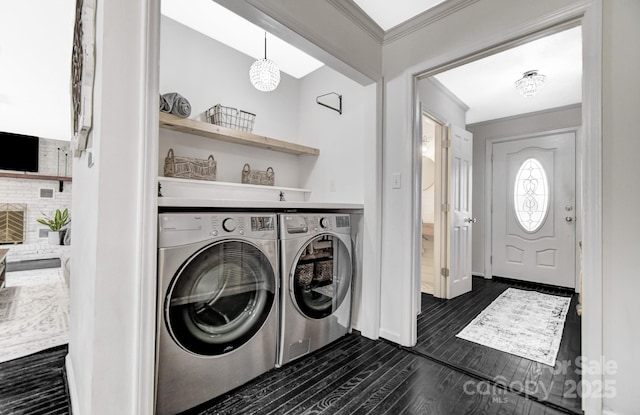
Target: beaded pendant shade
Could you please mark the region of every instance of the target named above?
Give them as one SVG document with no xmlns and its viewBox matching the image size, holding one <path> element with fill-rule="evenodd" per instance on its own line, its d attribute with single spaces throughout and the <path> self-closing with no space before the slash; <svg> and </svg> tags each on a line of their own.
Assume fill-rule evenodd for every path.
<svg viewBox="0 0 640 415">
<path fill-rule="evenodd" d="M 278 66 L 271 60 L 267 58 L 267 48 L 266 31 L 265 34 L 265 58 L 256 60 L 251 66 L 249 73 L 251 82 L 256 89 L 265 92 L 269 92 L 275 90 L 280 81 L 280 72 Z"/>
<path fill-rule="evenodd" d="M 535 96 L 540 89 L 545 85 L 546 80 L 546 76 L 539 74 L 537 70 L 532 70 L 524 73 L 522 78 L 516 81 L 515 84 L 516 89 L 525 97 L 530 97 Z"/>
</svg>

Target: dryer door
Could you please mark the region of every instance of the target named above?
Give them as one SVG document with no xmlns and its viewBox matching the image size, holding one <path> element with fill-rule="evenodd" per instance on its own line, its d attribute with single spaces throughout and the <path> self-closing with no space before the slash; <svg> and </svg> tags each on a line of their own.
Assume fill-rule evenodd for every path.
<svg viewBox="0 0 640 415">
<path fill-rule="evenodd" d="M 246 241 L 234 240 L 226 240 L 207 246 L 192 256 L 178 271 L 172 281 L 165 299 L 165 316 L 169 331 L 176 342 L 184 349 L 198 355 L 218 355 L 231 352 L 252 338 L 262 326 L 272 309 L 276 290 L 276 279 L 273 265 L 258 247 Z"/>
<path fill-rule="evenodd" d="M 350 251 L 343 241 L 337 237 L 329 234 L 323 234 L 309 241 L 299 252 L 290 279 L 290 289 L 294 303 L 300 312 L 311 319 L 320 319 L 328 316 L 338 309 L 345 299 L 350 287 L 352 275 L 352 266 Z"/>
</svg>

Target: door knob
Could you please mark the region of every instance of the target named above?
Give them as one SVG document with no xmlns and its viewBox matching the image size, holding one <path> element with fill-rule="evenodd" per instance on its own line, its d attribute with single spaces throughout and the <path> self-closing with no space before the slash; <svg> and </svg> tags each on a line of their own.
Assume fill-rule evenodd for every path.
<svg viewBox="0 0 640 415">
<path fill-rule="evenodd" d="M 565 219 L 567 222 L 571 222 L 573 221 L 573 217 L 569 216 L 565 217 Z"/>
<path fill-rule="evenodd" d="M 476 223 L 477 219 L 475 218 L 466 218 L 465 217 L 464 222 L 469 223 Z"/>
</svg>

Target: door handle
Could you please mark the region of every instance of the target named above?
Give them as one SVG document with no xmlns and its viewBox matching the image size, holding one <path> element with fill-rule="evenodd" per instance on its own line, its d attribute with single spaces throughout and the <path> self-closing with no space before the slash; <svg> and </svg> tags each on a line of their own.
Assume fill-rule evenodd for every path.
<svg viewBox="0 0 640 415">
<path fill-rule="evenodd" d="M 573 221 L 573 217 L 569 216 L 565 217 L 565 219 L 567 222 L 571 222 Z"/>
<path fill-rule="evenodd" d="M 466 218 L 465 217 L 464 222 L 469 223 L 476 223 L 477 221 L 477 219 L 475 218 Z"/>
</svg>

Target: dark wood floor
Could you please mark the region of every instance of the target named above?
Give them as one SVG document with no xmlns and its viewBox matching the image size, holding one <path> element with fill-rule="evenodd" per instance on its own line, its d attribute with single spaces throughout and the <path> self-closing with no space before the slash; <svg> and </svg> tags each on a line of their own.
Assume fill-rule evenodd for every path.
<svg viewBox="0 0 640 415">
<path fill-rule="evenodd" d="M 213 415 L 234 414 L 325 414 L 340 415 L 363 414 L 422 414 L 558 414 L 562 413 L 537 402 L 499 388 L 492 390 L 484 383 L 475 378 L 383 341 L 374 341 L 354 333 L 315 353 L 281 368 L 273 370 L 235 390 L 189 412 L 193 414 Z"/>
<path fill-rule="evenodd" d="M 465 373 L 493 382 L 497 381 L 510 385 L 512 391 L 522 394 L 528 394 L 533 398 L 575 413 L 581 413 L 581 400 L 574 392 L 581 379 L 576 372 L 576 359 L 581 355 L 581 335 L 580 318 L 576 311 L 577 295 L 573 295 L 562 289 L 534 286 L 530 284 L 504 280 L 488 280 L 474 276 L 472 292 L 448 301 L 435 298 L 426 294 L 422 294 L 422 310 L 418 320 L 418 341 L 414 351 Z M 454 337 L 485 308 L 509 287 L 524 289 L 530 289 L 549 294 L 573 297 L 567 316 L 555 368 Z"/>
<path fill-rule="evenodd" d="M 50 349 L 25 357 L 6 362 L 0 364 L 0 414 L 23 414 L 27 415 L 62 414 L 71 414 L 65 367 L 65 357 L 69 348 L 65 345 Z"/>
<path fill-rule="evenodd" d="M 353 333 L 318 351 L 278 369 L 274 369 L 233 391 L 191 410 L 190 414 L 261 414 L 336 414 L 340 415 L 363 414 L 421 414 L 495 414 L 550 415 L 577 412 L 576 401 L 562 398 L 565 387 L 564 380 L 575 379 L 575 372 L 555 374 L 533 362 L 477 345 L 462 344 L 453 336 L 491 301 L 512 284 L 475 279 L 473 292 L 463 298 L 447 301 L 423 298 L 423 311 L 419 320 L 419 343 L 416 348 L 406 349 L 382 340 L 374 341 Z M 62 346 L 16 360 L 0 364 L 0 414 L 69 414 L 70 406 L 64 363 L 67 347 Z M 548 382 L 552 391 L 548 401 L 538 394 L 527 394 L 517 388 L 507 388 L 493 381 L 496 374 L 509 379 L 521 379 Z M 579 320 L 572 305 L 558 359 L 568 358 L 579 352 Z"/>
</svg>

